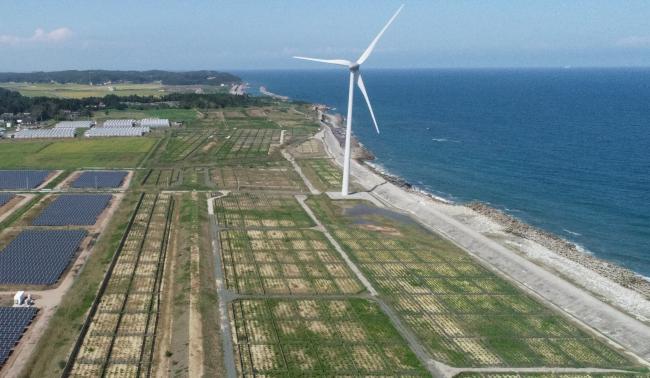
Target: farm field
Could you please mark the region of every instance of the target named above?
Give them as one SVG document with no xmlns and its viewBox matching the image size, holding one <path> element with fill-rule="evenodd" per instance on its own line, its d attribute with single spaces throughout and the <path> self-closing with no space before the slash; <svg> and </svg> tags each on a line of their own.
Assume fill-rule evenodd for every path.
<svg viewBox="0 0 650 378">
<path fill-rule="evenodd" d="M 372 375 L 387 376 L 428 376 L 426 371 L 375 303 L 361 299 L 343 300 L 241 300 L 233 302 L 230 308 L 233 328 L 235 332 L 237 368 L 240 376 L 368 376 Z"/>
<path fill-rule="evenodd" d="M 293 196 L 281 194 L 267 194 L 263 192 L 239 192 L 218 198 L 215 202 L 215 211 L 219 224 L 224 228 L 309 228 L 315 225 L 300 206 Z"/>
<path fill-rule="evenodd" d="M 95 310 L 78 351 L 72 362 L 71 376 L 93 376 L 98 374 L 119 375 L 145 374 L 150 369 L 153 356 L 153 340 L 158 312 L 160 284 L 168 237 L 170 217 L 173 207 L 173 200 L 170 195 L 162 195 L 147 194 L 142 197 L 139 207 L 125 239 L 121 246 L 98 305 Z"/>
<path fill-rule="evenodd" d="M 477 263 L 464 252 L 440 237 L 425 230 L 402 215 L 384 211 L 366 203 L 329 200 L 323 196 L 310 198 L 310 205 L 342 245 L 422 342 L 435 359 L 454 366 L 494 366 L 527 367 L 538 366 L 623 368 L 636 366 L 632 362 L 580 328 L 542 305 Z"/>
<path fill-rule="evenodd" d="M 71 169 L 87 167 L 118 168 L 125 168 L 137 166 L 159 139 L 152 137 L 138 137 L 136 138 L 119 138 L 79 139 L 55 141 L 0 141 L 0 168 L 24 168 L 45 169 L 49 168 L 58 169 Z"/>
<path fill-rule="evenodd" d="M 249 165 L 237 165 L 219 166 L 215 167 L 210 170 L 211 179 L 215 184 L 218 189 L 243 190 L 265 190 L 292 192 L 302 192 L 306 190 L 304 183 L 300 177 L 289 163 L 285 161 L 278 161 L 261 164 Z"/>
<path fill-rule="evenodd" d="M 328 191 L 340 189 L 342 177 L 342 170 L 330 159 L 301 159 L 297 161 L 302 171 L 316 188 L 321 191 Z"/>
<path fill-rule="evenodd" d="M 67 83 L 63 84 L 57 83 L 0 83 L 0 87 L 17 91 L 23 95 L 31 97 L 43 96 L 47 97 L 68 98 L 103 97 L 107 95 L 128 96 L 132 95 L 147 96 L 162 96 L 166 94 L 177 92 L 193 92 L 199 87 L 206 93 L 224 92 L 224 89 L 216 86 L 181 85 L 177 86 L 169 86 L 156 83 L 136 84 L 131 83 L 104 85 L 96 85 Z"/>
<path fill-rule="evenodd" d="M 63 298 L 25 370 L 24 376 L 196 376 L 287 377 L 430 376 L 440 370 L 449 376 L 473 368 L 460 377 L 624 377 L 636 375 L 545 372 L 555 368 L 604 368 L 644 372 L 635 361 L 554 309 L 545 306 L 442 237 L 427 230 L 407 216 L 357 200 L 333 200 L 321 192 L 339 190 L 342 172 L 317 138 L 310 138 L 319 129 L 310 106 L 282 103 L 275 106 L 197 110 L 176 109 L 111 111 L 94 116 L 99 119 L 163 117 L 183 123 L 142 138 L 113 138 L 92 140 L 0 142 L 0 167 L 64 170 L 63 175 L 27 196 L 35 197 L 4 221 L 0 244 L 4 247 L 25 229 L 77 230 L 88 233 L 84 245 L 100 247 L 87 255 L 84 248 L 64 277 L 72 287 Z M 115 168 L 105 182 L 125 180 L 118 170 L 131 169 L 128 187 L 96 189 L 93 173 L 82 179 L 85 192 L 100 192 L 114 205 L 119 198 L 124 205 L 105 208 L 102 203 L 58 206 L 56 200 L 74 193 L 87 199 L 93 194 L 72 190 L 71 185 L 81 168 Z M 42 223 L 36 219 L 48 209 L 56 209 Z M 120 216 L 114 221 L 104 222 L 113 211 Z M 103 224 L 111 231 L 103 237 Z"/>
</svg>

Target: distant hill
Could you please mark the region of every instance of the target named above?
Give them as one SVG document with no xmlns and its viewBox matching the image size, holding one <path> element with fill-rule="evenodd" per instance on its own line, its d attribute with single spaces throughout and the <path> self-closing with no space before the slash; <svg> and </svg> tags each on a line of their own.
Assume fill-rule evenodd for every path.
<svg viewBox="0 0 650 378">
<path fill-rule="evenodd" d="M 158 70 L 138 71 L 87 70 L 68 70 L 65 71 L 19 73 L 0 73 L 0 82 L 14 82 L 47 83 L 51 82 L 64 83 L 87 84 L 91 82 L 96 84 L 100 84 L 108 82 L 117 83 L 129 82 L 138 84 L 156 82 L 160 81 L 164 85 L 214 85 L 240 83 L 241 79 L 234 75 L 228 73 L 208 70 L 179 72 Z"/>
</svg>

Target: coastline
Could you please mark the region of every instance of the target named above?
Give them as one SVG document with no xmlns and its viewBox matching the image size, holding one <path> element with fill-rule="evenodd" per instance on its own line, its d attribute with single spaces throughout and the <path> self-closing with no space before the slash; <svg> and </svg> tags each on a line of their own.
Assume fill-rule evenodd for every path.
<svg viewBox="0 0 650 378">
<path fill-rule="evenodd" d="M 543 243 L 551 247 L 563 246 L 569 250 L 569 242 L 549 233 L 535 228 L 513 218 L 518 226 L 503 224 L 497 221 L 497 211 L 482 203 L 483 213 L 464 205 L 451 203 L 414 187 L 406 182 L 387 173 L 379 171 L 363 161 L 353 159 L 351 163 L 351 176 L 371 196 L 388 206 L 412 216 L 427 228 L 442 235 L 478 259 L 489 269 L 505 277 L 538 299 L 556 308 L 610 341 L 621 345 L 643 360 L 650 361 L 650 346 L 647 342 L 650 338 L 650 302 L 644 295 L 617 282 L 585 263 L 580 264 L 547 247 Z M 321 118 L 322 129 L 315 137 L 324 143 L 326 151 L 337 164 L 342 165 L 342 147 L 336 131 L 340 124 L 331 120 L 342 118 L 324 114 Z M 363 147 L 358 142 L 354 144 L 358 150 Z"/>
<path fill-rule="evenodd" d="M 403 189 L 448 205 L 464 207 L 469 209 L 488 218 L 499 225 L 504 232 L 514 235 L 538 244 L 559 255 L 583 266 L 603 276 L 624 287 L 635 291 L 650 300 L 650 278 L 643 276 L 632 270 L 600 258 L 583 249 L 578 245 L 562 237 L 530 224 L 514 216 L 483 202 L 475 201 L 464 204 L 456 203 L 413 185 L 398 175 L 387 171 L 379 165 L 371 161 L 375 159 L 374 154 L 360 143 L 354 135 L 352 145 L 361 151 L 353 152 L 353 156 L 364 166 L 391 183 Z M 325 122 L 341 144 L 343 135 L 336 131 L 342 129 L 342 116 L 338 115 L 324 114 Z"/>
<path fill-rule="evenodd" d="M 597 257 L 573 242 L 538 227 L 531 225 L 516 217 L 486 203 L 478 201 L 473 201 L 463 204 L 459 204 L 414 186 L 404 179 L 392 173 L 388 172 L 379 165 L 366 161 L 360 162 L 388 181 L 404 189 L 446 204 L 465 207 L 488 218 L 503 227 L 503 231 L 530 241 L 537 243 L 555 253 L 598 273 L 622 286 L 637 292 L 650 300 L 650 279 L 632 270 Z"/>
</svg>

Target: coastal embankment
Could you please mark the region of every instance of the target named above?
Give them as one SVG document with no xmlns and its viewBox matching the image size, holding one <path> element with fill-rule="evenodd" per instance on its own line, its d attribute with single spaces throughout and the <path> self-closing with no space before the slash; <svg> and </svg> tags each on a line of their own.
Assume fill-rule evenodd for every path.
<svg viewBox="0 0 650 378">
<path fill-rule="evenodd" d="M 264 86 L 262 86 L 259 88 L 259 92 L 263 95 L 271 97 L 275 99 L 283 101 L 287 101 L 289 98 L 288 96 L 284 96 L 273 93 L 267 90 L 268 89 Z"/>
<path fill-rule="evenodd" d="M 616 273 L 600 274 L 603 269 L 596 269 L 578 259 L 573 260 L 555 249 L 569 248 L 557 238 L 543 232 L 533 232 L 533 228 L 511 218 L 498 220 L 496 214 L 484 205 L 465 206 L 441 201 L 417 190 L 401 180 L 383 175 L 362 162 L 354 160 L 351 164 L 353 179 L 371 195 L 385 204 L 408 214 L 430 229 L 446 237 L 482 262 L 485 266 L 506 277 L 536 297 L 561 311 L 647 361 L 650 360 L 650 302 L 642 293 L 646 293 L 641 282 L 633 279 L 615 281 Z M 326 117 L 322 131 L 315 137 L 322 140 L 331 157 L 342 165 L 342 151 L 340 138 L 335 137 L 340 133 L 340 127 L 333 123 L 334 117 Z"/>
</svg>

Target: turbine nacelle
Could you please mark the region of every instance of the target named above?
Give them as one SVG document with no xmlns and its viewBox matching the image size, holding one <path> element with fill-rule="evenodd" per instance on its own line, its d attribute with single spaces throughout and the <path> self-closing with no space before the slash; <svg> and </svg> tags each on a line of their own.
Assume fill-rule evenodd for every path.
<svg viewBox="0 0 650 378">
<path fill-rule="evenodd" d="M 358 72 L 360 67 L 360 64 L 356 63 L 351 63 L 348 68 L 352 72 Z"/>
</svg>

